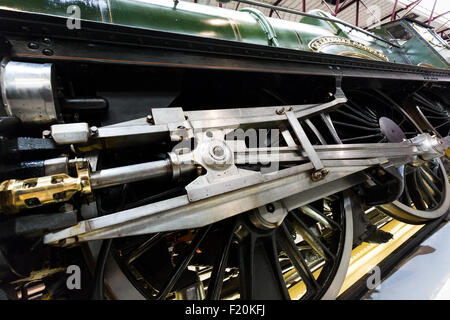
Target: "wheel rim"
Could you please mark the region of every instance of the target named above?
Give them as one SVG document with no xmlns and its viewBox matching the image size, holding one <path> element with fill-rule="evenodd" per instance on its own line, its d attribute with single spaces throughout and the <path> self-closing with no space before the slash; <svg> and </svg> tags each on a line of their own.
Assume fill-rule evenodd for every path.
<svg viewBox="0 0 450 320">
<path fill-rule="evenodd" d="M 266 230 L 256 227 L 248 217 L 250 213 L 231 218 L 197 230 L 183 231 L 179 234 L 186 239 L 186 234 L 194 235 L 184 250 L 185 256 L 171 259 L 170 271 L 162 275 L 161 270 L 151 269 L 151 262 L 157 255 L 161 260 L 164 255 L 156 249 L 163 242 L 167 244 L 174 233 L 150 235 L 146 239 L 142 237 L 133 237 L 114 240 L 112 252 L 115 261 L 132 285 L 147 299 L 180 298 L 190 298 L 182 284 L 189 277 L 176 271 L 179 265 L 190 273 L 197 268 L 200 279 L 209 273 L 202 281 L 190 281 L 196 284 L 190 287 L 191 292 L 205 288 L 205 295 L 197 293 L 196 298 L 216 299 L 240 296 L 241 299 L 290 299 L 288 288 L 303 283 L 307 288 L 301 299 L 332 299 L 336 297 L 343 283 L 349 262 L 352 244 L 352 221 L 349 198 L 336 195 L 315 202 L 305 207 L 316 212 L 331 228 L 326 227 L 317 235 L 317 226 L 323 229 L 324 225 L 311 218 L 299 209 L 290 212 L 278 228 Z M 314 245 L 319 246 L 326 259 L 313 259 L 320 254 L 313 249 Z M 217 253 L 213 260 L 205 257 L 208 250 L 213 250 Z M 175 245 L 168 246 L 173 253 Z M 154 277 L 149 277 L 147 273 L 152 273 Z M 215 246 L 207 246 L 214 242 Z M 291 234 L 296 234 L 296 240 Z"/>
<path fill-rule="evenodd" d="M 391 204 L 386 204 L 379 207 L 387 214 L 393 215 L 397 219 L 408 223 L 419 224 L 438 218 L 447 213 L 450 205 L 450 199 L 449 184 L 443 164 L 440 159 L 434 159 L 428 163 L 433 163 L 433 170 L 423 168 L 429 168 L 423 165 L 419 167 L 415 167 L 408 165 L 410 168 L 409 174 L 412 178 L 417 188 L 413 191 L 407 189 L 401 196 L 399 201 L 396 201 Z M 426 205 L 431 204 L 428 208 L 424 207 L 423 200 Z M 408 184 L 405 183 L 405 188 L 408 188 Z M 405 172 L 409 169 L 405 167 Z M 436 194 L 432 194 L 433 189 Z"/>
<path fill-rule="evenodd" d="M 351 90 L 346 92 L 349 102 L 339 109 L 329 114 L 332 136 L 337 143 L 373 143 L 400 142 L 402 134 L 393 133 L 390 137 L 382 126 L 384 117 L 394 122 L 393 126 L 388 125 L 389 130 L 401 129 L 404 138 L 410 138 L 422 132 L 415 122 L 392 100 L 380 92 L 375 92 Z M 417 164 L 406 164 L 403 169 L 405 180 L 405 189 L 399 199 L 391 203 L 378 206 L 383 212 L 407 223 L 422 223 L 439 217 L 447 212 L 450 204 L 449 184 L 444 167 L 440 159 L 434 159 Z"/>
</svg>

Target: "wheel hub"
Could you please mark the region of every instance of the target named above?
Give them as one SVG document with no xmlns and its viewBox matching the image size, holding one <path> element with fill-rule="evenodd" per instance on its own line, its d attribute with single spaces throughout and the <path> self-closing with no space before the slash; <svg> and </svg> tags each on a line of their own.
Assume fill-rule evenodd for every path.
<svg viewBox="0 0 450 320">
<path fill-rule="evenodd" d="M 389 142 L 397 143 L 398 142 L 402 142 L 405 138 L 406 140 L 406 136 L 402 129 L 392 120 L 386 117 L 382 117 L 379 119 L 379 123 L 380 129 L 383 135 L 387 138 Z"/>
<path fill-rule="evenodd" d="M 257 227 L 261 229 L 272 229 L 276 228 L 281 224 L 288 213 L 288 211 L 283 207 L 281 203 L 277 201 L 277 202 L 270 203 L 265 206 L 258 208 L 253 212 L 249 216 L 252 223 Z"/>
</svg>

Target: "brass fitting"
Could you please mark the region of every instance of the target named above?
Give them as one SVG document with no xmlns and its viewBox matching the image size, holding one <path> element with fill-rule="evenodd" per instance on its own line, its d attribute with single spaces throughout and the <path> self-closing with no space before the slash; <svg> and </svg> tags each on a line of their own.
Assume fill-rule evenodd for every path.
<svg viewBox="0 0 450 320">
<path fill-rule="evenodd" d="M 23 180 L 6 180 L 0 184 L 0 212 L 7 213 L 15 213 L 24 209 L 33 208 L 48 204 L 69 201 L 75 193 L 80 192 L 84 194 L 91 194 L 91 189 L 89 173 L 89 167 L 87 162 L 75 161 L 75 164 L 78 177 L 74 178 L 66 174 L 57 174 L 49 176 L 34 178 Z"/>
</svg>

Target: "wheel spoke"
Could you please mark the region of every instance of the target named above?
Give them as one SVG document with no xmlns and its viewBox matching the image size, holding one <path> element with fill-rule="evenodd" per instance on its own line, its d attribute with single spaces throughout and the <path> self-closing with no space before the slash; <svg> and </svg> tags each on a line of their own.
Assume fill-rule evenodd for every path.
<svg viewBox="0 0 450 320">
<path fill-rule="evenodd" d="M 420 168 L 432 177 L 435 181 L 435 182 L 440 184 L 441 183 L 441 179 L 436 175 L 436 173 L 425 165 L 422 165 Z"/>
<path fill-rule="evenodd" d="M 421 177 L 425 180 L 426 184 L 432 189 L 435 194 L 434 198 L 438 197 L 440 200 L 442 197 L 442 192 L 437 187 L 429 178 L 427 174 L 422 170 L 419 171 Z M 428 190 L 427 186 L 425 184 L 424 187 Z"/>
<path fill-rule="evenodd" d="M 208 300 L 216 300 L 220 298 L 221 291 L 225 272 L 226 265 L 227 265 L 230 248 L 234 235 L 235 228 L 235 223 L 225 226 L 221 245 L 218 249 L 219 253 L 216 258 L 214 265 L 212 274 L 209 282 L 208 287 L 206 298 Z"/>
<path fill-rule="evenodd" d="M 433 108 L 427 106 L 423 104 L 421 105 L 420 106 L 421 109 L 426 109 L 424 110 L 426 113 L 430 113 L 438 116 L 442 115 L 442 113 L 440 111 L 436 110 Z"/>
<path fill-rule="evenodd" d="M 431 193 L 429 187 L 425 184 L 423 178 L 422 180 L 422 176 L 421 171 L 417 171 L 420 173 L 416 175 L 417 177 L 418 182 L 424 195 L 425 200 L 424 200 L 427 204 L 428 208 L 430 208 L 436 206 L 438 203 L 435 199 L 433 195 Z"/>
<path fill-rule="evenodd" d="M 363 136 L 353 137 L 351 138 L 341 139 L 342 142 L 349 142 L 361 140 L 373 138 L 380 137 L 384 137 L 384 135 L 380 133 L 379 134 L 375 134 Z M 384 138 L 380 140 L 381 142 Z"/>
<path fill-rule="evenodd" d="M 438 115 L 442 115 L 441 114 L 437 109 L 436 111 L 434 104 L 430 101 L 422 96 L 416 93 L 415 92 L 414 97 L 417 100 L 415 101 L 421 102 L 421 106 L 427 110 L 428 111 L 434 113 Z"/>
<path fill-rule="evenodd" d="M 203 240 L 211 228 L 211 224 L 209 226 L 202 228 L 199 232 L 195 237 L 190 246 L 187 253 L 182 260 L 175 269 L 170 276 L 164 287 L 158 294 L 155 298 L 159 300 L 164 299 L 167 295 L 173 288 L 184 271 L 187 267 L 194 256 L 200 244 Z"/>
<path fill-rule="evenodd" d="M 442 115 L 440 116 L 427 116 L 427 118 L 432 119 L 436 119 L 440 120 L 438 119 L 444 120 L 448 120 L 448 116 L 444 116 Z"/>
<path fill-rule="evenodd" d="M 371 127 L 377 128 L 378 127 L 378 123 L 375 123 L 367 121 L 361 118 L 345 112 L 341 110 L 337 109 L 339 110 L 335 110 L 337 111 L 335 112 L 343 115 L 347 118 L 353 119 L 353 120 L 361 122 L 363 124 L 367 125 Z"/>
<path fill-rule="evenodd" d="M 150 238 L 142 244 L 136 249 L 131 252 L 127 257 L 128 260 L 127 263 L 130 264 L 132 263 L 150 249 L 162 238 L 163 234 L 164 233 L 157 233 L 153 235 Z"/>
<path fill-rule="evenodd" d="M 277 231 L 277 242 L 281 249 L 287 254 L 293 265 L 295 269 L 300 276 L 302 280 L 305 284 L 307 289 L 307 295 L 311 296 L 316 294 L 319 289 L 320 291 L 320 286 L 308 266 L 306 261 L 295 243 L 284 222 Z"/>
<path fill-rule="evenodd" d="M 445 122 L 434 127 L 436 129 L 437 129 L 449 123 L 450 123 L 450 120 L 449 120 L 445 121 Z"/>
<path fill-rule="evenodd" d="M 252 299 L 290 299 L 289 295 L 282 273 L 278 258 L 278 253 L 276 247 L 275 238 L 273 234 L 268 236 L 256 236 L 251 232 L 241 243 L 239 249 L 240 271 L 240 298 L 245 300 Z"/>
<path fill-rule="evenodd" d="M 332 120 L 333 124 L 337 124 L 337 125 L 351 128 L 355 129 L 359 129 L 365 131 L 376 132 L 380 132 L 380 129 L 378 128 L 369 128 L 357 125 L 347 123 L 338 121 Z"/>
<path fill-rule="evenodd" d="M 417 170 L 415 167 L 412 172 L 407 176 L 406 181 L 409 185 L 408 186 L 409 194 L 413 202 L 417 209 L 422 210 L 426 210 L 427 208 L 425 201 L 423 199 L 422 193 L 421 193 L 418 185 L 417 174 Z"/>
<path fill-rule="evenodd" d="M 410 207 L 412 207 L 412 204 L 413 202 L 409 193 L 409 191 L 407 183 L 406 182 L 404 186 L 404 190 L 403 194 L 404 194 L 406 199 L 404 199 L 408 202 L 406 204 Z"/>
<path fill-rule="evenodd" d="M 369 117 L 369 116 L 362 113 L 358 111 L 352 107 L 347 104 L 345 104 L 344 107 L 345 107 L 354 113 L 362 118 L 363 118 L 370 122 L 376 122 L 376 117 Z"/>
<path fill-rule="evenodd" d="M 300 213 L 299 210 L 294 210 L 291 216 L 292 216 L 296 223 L 300 226 L 302 231 L 303 231 L 301 235 L 304 236 L 304 240 L 308 242 L 311 246 L 314 249 L 320 254 L 327 260 L 330 259 L 335 260 L 336 258 L 333 253 L 329 250 L 327 246 L 320 241 L 320 240 L 307 226 L 300 218 L 296 213 Z M 318 246 L 319 246 L 321 250 L 318 250 Z"/>
<path fill-rule="evenodd" d="M 352 104 L 358 109 L 366 112 L 368 116 L 372 117 L 376 122 L 378 118 L 378 117 L 376 113 L 372 109 L 367 107 L 368 106 L 360 106 L 360 105 L 355 103 L 355 101 L 351 101 L 351 105 Z"/>
</svg>

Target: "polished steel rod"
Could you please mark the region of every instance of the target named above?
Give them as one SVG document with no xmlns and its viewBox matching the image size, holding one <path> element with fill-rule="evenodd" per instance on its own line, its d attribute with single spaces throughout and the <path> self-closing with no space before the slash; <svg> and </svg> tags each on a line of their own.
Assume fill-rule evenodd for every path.
<svg viewBox="0 0 450 320">
<path fill-rule="evenodd" d="M 170 160 L 161 160 L 138 164 L 101 170 L 91 174 L 91 185 L 93 189 L 97 189 L 133 182 L 150 179 L 165 177 L 172 177 L 172 166 Z"/>
</svg>

